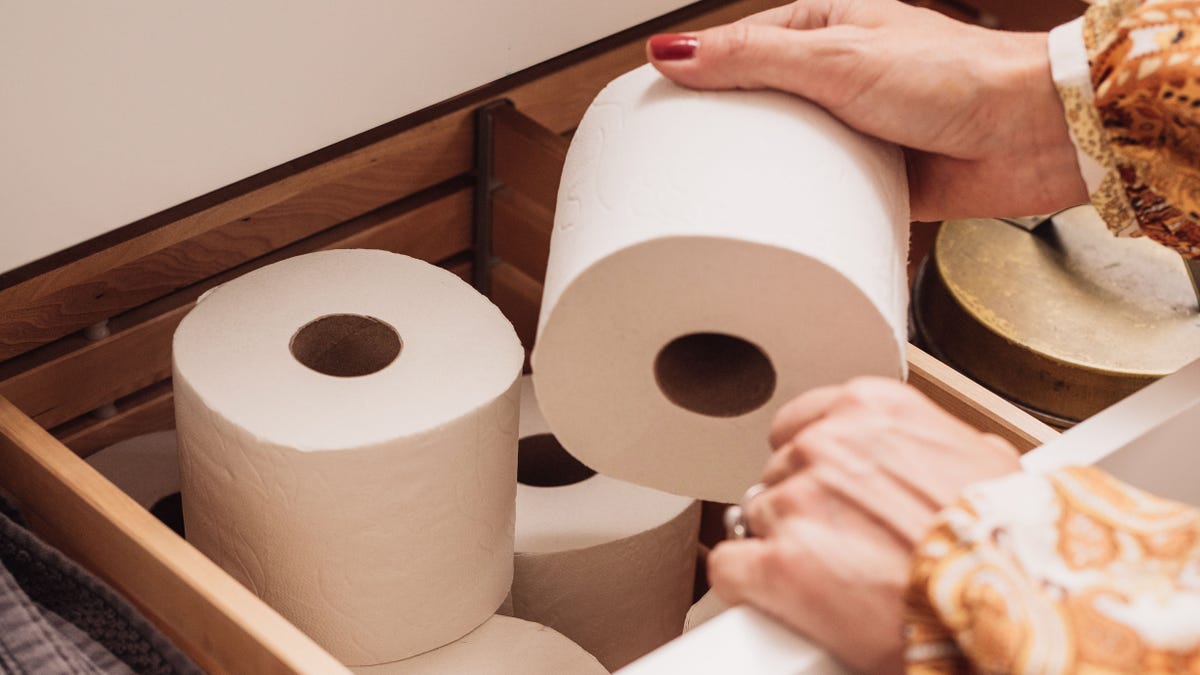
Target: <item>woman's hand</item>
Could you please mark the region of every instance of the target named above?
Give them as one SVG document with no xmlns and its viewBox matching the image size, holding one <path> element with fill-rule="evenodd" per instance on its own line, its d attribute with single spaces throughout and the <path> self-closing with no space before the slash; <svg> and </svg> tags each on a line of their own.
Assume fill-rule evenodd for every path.
<svg viewBox="0 0 1200 675">
<path fill-rule="evenodd" d="M 998 437 L 979 432 L 946 413 L 914 389 L 892 380 L 862 377 L 843 386 L 816 389 L 787 404 L 775 418 L 770 439 L 775 451 L 763 474 L 766 489 L 744 507 L 754 539 L 723 541 L 711 554 L 707 568 L 715 592 L 727 602 L 753 604 L 822 644 L 846 663 L 865 672 L 899 672 L 902 668 L 902 634 L 903 594 L 907 586 L 910 555 L 940 509 L 956 500 L 964 486 L 1019 470 L 1016 449 Z"/>
<path fill-rule="evenodd" d="M 1045 35 L 994 31 L 954 21 L 938 13 L 889 0 L 801 0 L 727 25 L 691 34 L 654 36 L 648 44 L 648 58 L 667 77 L 686 86 L 702 89 L 778 89 L 811 99 L 856 129 L 906 147 L 913 220 L 939 220 L 952 217 L 1035 215 L 1088 201 L 1060 101 L 1052 82 Z"/>
</svg>

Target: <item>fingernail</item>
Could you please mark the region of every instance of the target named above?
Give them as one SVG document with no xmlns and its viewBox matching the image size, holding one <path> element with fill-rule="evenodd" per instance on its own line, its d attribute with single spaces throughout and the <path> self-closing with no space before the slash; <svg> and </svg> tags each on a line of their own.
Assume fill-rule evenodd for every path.
<svg viewBox="0 0 1200 675">
<path fill-rule="evenodd" d="M 699 42 L 697 38 L 693 36 L 677 34 L 659 34 L 651 37 L 649 41 L 651 54 L 654 59 L 666 61 L 686 60 L 693 57 L 698 47 Z"/>
</svg>

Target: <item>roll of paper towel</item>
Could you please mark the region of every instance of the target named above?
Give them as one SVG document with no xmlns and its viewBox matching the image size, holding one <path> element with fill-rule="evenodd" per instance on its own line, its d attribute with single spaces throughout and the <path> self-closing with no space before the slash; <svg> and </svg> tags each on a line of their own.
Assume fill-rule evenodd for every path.
<svg viewBox="0 0 1200 675">
<path fill-rule="evenodd" d="M 541 416 L 530 380 L 522 377 L 514 578 L 512 589 L 512 615 L 555 628 L 599 659 L 606 668 L 617 669 L 680 635 L 692 596 L 701 505 L 696 501 L 595 474 L 569 455 L 556 441 Z"/>
<path fill-rule="evenodd" d="M 103 449 L 87 457 L 85 461 L 116 486 L 180 535 L 184 535 L 180 501 L 179 465 L 175 430 L 150 433 L 130 438 Z"/>
<path fill-rule="evenodd" d="M 756 480 L 766 459 L 769 422 L 780 405 L 805 390 L 865 374 L 903 377 L 907 292 L 905 273 L 909 214 L 905 170 L 901 150 L 852 131 L 814 104 L 779 92 L 696 92 L 673 85 L 647 65 L 615 80 L 594 100 L 574 136 L 562 174 L 536 344 L 531 361 L 543 412 L 566 449 L 599 473 L 674 493 L 732 503 Z"/>
<path fill-rule="evenodd" d="M 357 675 L 599 675 L 609 673 L 595 658 L 563 635 L 547 627 L 510 617 L 495 616 L 461 639 L 433 651 L 401 661 L 351 669 Z"/>
<path fill-rule="evenodd" d="M 182 321 L 174 337 L 174 382 L 184 511 L 189 541 L 346 664 L 365 665 L 406 658 L 458 639 L 485 621 L 501 603 L 511 583 L 521 346 L 511 325 L 491 303 L 451 273 L 412 258 L 380 251 L 350 250 L 308 254 L 262 268 L 217 288 Z"/>
</svg>

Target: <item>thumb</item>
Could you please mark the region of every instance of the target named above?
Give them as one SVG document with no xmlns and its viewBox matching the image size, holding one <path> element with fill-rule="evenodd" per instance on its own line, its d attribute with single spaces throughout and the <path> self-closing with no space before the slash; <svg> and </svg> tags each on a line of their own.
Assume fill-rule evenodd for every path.
<svg viewBox="0 0 1200 675">
<path fill-rule="evenodd" d="M 803 30 L 744 22 L 740 22 L 693 33 L 655 35 L 647 43 L 647 58 L 663 75 L 681 85 L 697 89 L 776 89 L 802 96 L 823 105 L 837 104 L 838 91 L 844 89 L 846 75 L 869 51 L 856 49 L 852 25 Z"/>
</svg>

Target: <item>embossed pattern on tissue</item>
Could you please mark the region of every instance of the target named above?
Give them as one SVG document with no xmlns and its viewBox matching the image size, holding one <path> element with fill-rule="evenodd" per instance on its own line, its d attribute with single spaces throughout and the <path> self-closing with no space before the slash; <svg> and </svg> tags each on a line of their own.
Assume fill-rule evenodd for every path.
<svg viewBox="0 0 1200 675">
<path fill-rule="evenodd" d="M 587 113 L 587 124 L 583 125 L 572 141 L 572 165 L 564 173 L 563 195 L 558 208 L 557 227 L 560 231 L 570 231 L 578 222 L 586 192 L 594 195 L 602 208 L 611 213 L 613 209 L 605 200 L 599 189 L 587 190 L 587 183 L 597 181 L 600 173 L 595 167 L 599 162 L 607 138 L 616 135 L 624 125 L 624 111 L 621 105 L 612 103 L 594 103 Z"/>
</svg>

